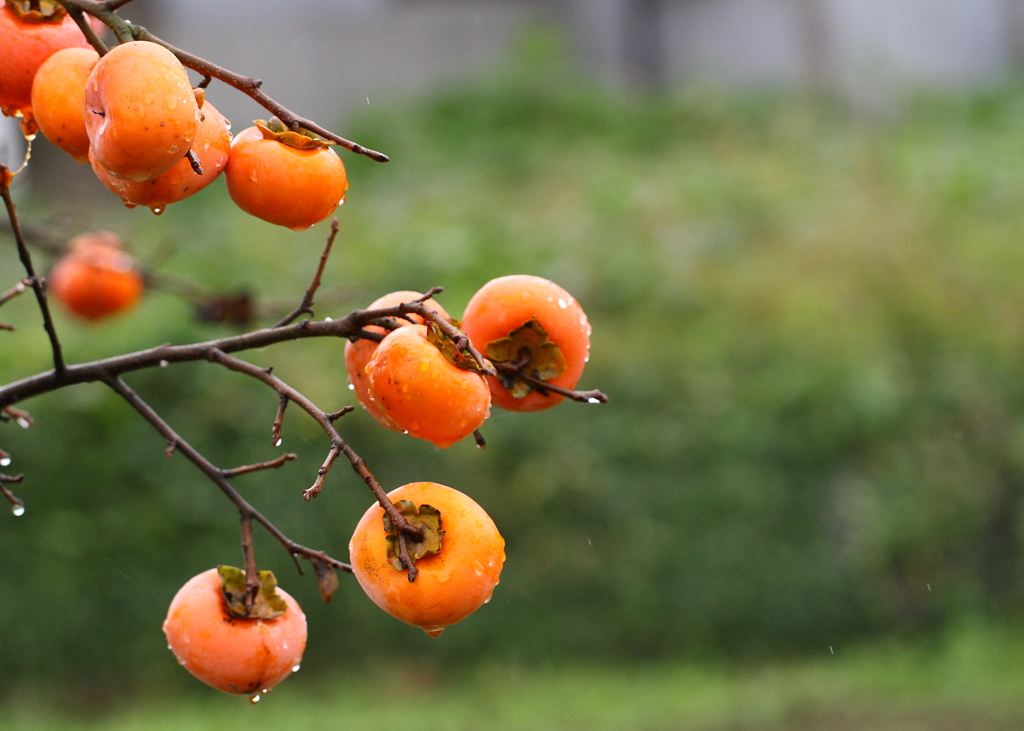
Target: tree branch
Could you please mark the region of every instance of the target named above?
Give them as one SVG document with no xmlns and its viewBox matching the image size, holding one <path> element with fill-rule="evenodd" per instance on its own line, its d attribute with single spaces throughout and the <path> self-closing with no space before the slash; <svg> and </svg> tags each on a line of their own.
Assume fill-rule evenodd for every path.
<svg viewBox="0 0 1024 731">
<path fill-rule="evenodd" d="M 312 307 L 315 293 L 320 286 L 323 272 L 339 228 L 338 219 L 334 218 L 331 223 L 331 227 L 324 250 L 321 255 L 318 268 L 311 284 L 298 307 L 284 319 L 277 323 L 274 327 L 283 327 L 289 324 L 303 314 L 314 315 Z"/>
</svg>

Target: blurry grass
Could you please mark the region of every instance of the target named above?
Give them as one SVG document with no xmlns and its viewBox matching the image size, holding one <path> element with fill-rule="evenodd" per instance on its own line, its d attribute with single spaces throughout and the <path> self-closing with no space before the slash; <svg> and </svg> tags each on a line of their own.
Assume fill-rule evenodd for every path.
<svg viewBox="0 0 1024 731">
<path fill-rule="evenodd" d="M 4 714 L 5 731 L 139 731 L 321 728 L 373 730 L 403 728 L 425 731 L 458 731 L 462 729 L 657 730 L 732 731 L 824 731 L 1007 730 L 1024 728 L 1024 632 L 965 624 L 931 645 L 890 642 L 855 648 L 824 648 L 820 658 L 746 666 L 675 664 L 623 667 L 571 666 L 534 670 L 505 666 L 483 667 L 472 674 L 449 678 L 442 670 L 420 671 L 410 665 L 382 668 L 374 672 L 338 676 L 308 686 L 292 679 L 256 705 L 211 691 L 183 700 L 151 699 L 84 719 L 81 714 L 43 712 L 31 699 L 16 700 Z"/>
</svg>

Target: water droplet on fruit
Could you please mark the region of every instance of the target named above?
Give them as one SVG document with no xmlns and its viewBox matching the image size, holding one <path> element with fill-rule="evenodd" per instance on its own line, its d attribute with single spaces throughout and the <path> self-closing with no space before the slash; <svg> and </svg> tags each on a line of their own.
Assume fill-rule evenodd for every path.
<svg viewBox="0 0 1024 731">
<path fill-rule="evenodd" d="M 560 308 L 565 309 L 568 307 L 568 304 L 564 299 L 560 298 L 557 301 Z"/>
<path fill-rule="evenodd" d="M 249 700 L 251 704 L 255 704 L 259 702 L 261 697 L 259 694 L 252 694 L 254 695 L 250 696 Z"/>
<path fill-rule="evenodd" d="M 30 428 L 31 424 L 25 417 L 17 417 L 16 423 L 23 428 L 26 429 Z"/>
<path fill-rule="evenodd" d="M 292 671 L 293 673 L 299 671 L 301 666 L 298 664 L 297 664 L 292 667 Z"/>
<path fill-rule="evenodd" d="M 12 460 L 10 457 L 5 457 L 1 459 L 0 460 L 0 466 L 1 466 L 5 467 L 10 465 Z"/>
<path fill-rule="evenodd" d="M 130 209 L 134 209 L 138 205 L 133 203 L 125 202 L 124 204 L 126 208 Z"/>
<path fill-rule="evenodd" d="M 441 635 L 444 628 L 424 628 L 425 632 L 431 637 L 437 637 Z"/>
<path fill-rule="evenodd" d="M 12 512 L 14 516 L 18 517 L 22 516 L 25 512 L 25 506 L 18 504 L 12 505 Z"/>
<path fill-rule="evenodd" d="M 249 178 L 251 182 L 257 183 L 258 181 L 258 176 L 256 171 L 255 170 L 250 173 L 250 174 Z"/>
<path fill-rule="evenodd" d="M 151 211 L 156 215 L 161 215 L 164 211 L 165 210 L 163 206 L 151 206 Z"/>
<path fill-rule="evenodd" d="M 266 688 L 265 687 L 262 691 L 263 694 L 266 694 L 270 692 L 270 690 Z"/>
<path fill-rule="evenodd" d="M 593 404 L 597 404 L 601 403 L 599 399 L 592 397 L 588 399 L 588 403 Z"/>
<path fill-rule="evenodd" d="M 488 604 L 491 600 L 491 596 L 488 596 L 485 600 L 484 598 L 483 604 Z"/>
<path fill-rule="evenodd" d="M 350 381 L 348 384 L 348 389 L 350 390 L 354 390 L 355 388 L 354 384 Z"/>
<path fill-rule="evenodd" d="M 284 439 L 279 437 L 276 441 L 275 440 L 274 446 L 278 447 L 282 445 Z"/>
</svg>

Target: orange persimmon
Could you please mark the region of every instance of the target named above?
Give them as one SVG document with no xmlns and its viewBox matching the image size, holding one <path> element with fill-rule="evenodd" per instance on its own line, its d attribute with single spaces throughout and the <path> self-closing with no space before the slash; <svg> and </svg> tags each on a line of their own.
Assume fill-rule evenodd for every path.
<svg viewBox="0 0 1024 731">
<path fill-rule="evenodd" d="M 117 178 L 107 173 L 91 154 L 89 158 L 96 176 L 107 188 L 120 197 L 127 207 L 133 208 L 139 205 L 147 206 L 158 215 L 163 212 L 167 205 L 191 196 L 209 185 L 220 175 L 227 163 L 231 141 L 230 124 L 211 103 L 205 102 L 201 110 L 202 117 L 191 148 L 202 166 L 202 175 L 195 173 L 188 159 L 182 158 L 168 171 L 150 180 L 138 181 Z"/>
<path fill-rule="evenodd" d="M 89 141 L 82 112 L 83 108 L 86 82 L 99 57 L 98 53 L 91 48 L 75 48 L 62 49 L 53 54 L 39 67 L 32 85 L 31 97 L 33 112 L 39 128 L 49 141 L 66 152 L 79 163 L 88 162 Z"/>
<path fill-rule="evenodd" d="M 369 395 L 369 379 L 365 369 L 378 346 L 377 342 L 365 339 L 346 342 L 345 351 L 345 362 L 350 384 L 359 402 L 381 425 L 399 432 L 403 431 Z M 418 299 L 423 294 L 412 291 L 396 291 L 378 298 L 367 309 L 376 309 L 390 307 Z M 424 303 L 445 318 L 449 317 L 447 312 L 431 298 Z M 385 333 L 384 327 L 369 325 L 365 329 L 372 332 Z M 419 315 L 409 314 L 414 323 L 421 323 L 422 319 Z M 399 319 L 399 324 L 413 324 Z"/>
<path fill-rule="evenodd" d="M 143 293 L 144 285 L 142 277 L 135 268 L 133 258 L 122 250 L 119 238 L 108 230 L 78 236 L 69 243 L 69 252 L 56 263 L 47 278 L 48 287 L 58 301 L 79 316 L 89 320 L 96 320 L 127 309 L 134 305 Z"/>
<path fill-rule="evenodd" d="M 34 77 L 43 62 L 60 49 L 74 47 L 86 48 L 90 45 L 76 24 L 61 7 L 51 3 L 46 13 L 29 10 L 28 0 L 13 5 L 0 3 L 0 47 L 4 59 L 0 63 L 0 111 L 7 116 L 21 116 L 30 121 L 32 117 L 31 91 Z M 91 25 L 97 29 L 103 27 L 99 21 L 90 18 Z"/>
<path fill-rule="evenodd" d="M 522 370 L 530 375 L 560 387 L 571 389 L 576 385 L 588 360 L 591 328 L 584 312 L 574 298 L 558 285 L 543 278 L 530 275 L 509 275 L 489 281 L 472 297 L 466 308 L 461 325 L 474 346 L 494 362 L 526 361 Z M 544 395 L 520 381 L 502 376 L 498 378 L 487 377 L 493 403 L 500 408 L 523 412 L 547 409 L 561 402 L 564 396 L 549 392 Z"/>
<path fill-rule="evenodd" d="M 94 67 L 85 87 L 84 117 L 92 154 L 99 165 L 112 176 L 134 181 L 145 181 L 167 172 L 185 156 L 193 144 L 200 117 L 197 101 L 184 68 L 170 51 L 152 42 L 132 41 L 113 47 Z"/>
<path fill-rule="evenodd" d="M 298 604 L 290 595 L 275 586 L 275 593 L 284 603 L 283 613 L 271 619 L 237 617 L 230 614 L 222 577 L 216 567 L 197 575 L 184 584 L 172 600 L 163 627 L 169 646 L 179 662 L 195 677 L 210 686 L 229 693 L 250 695 L 267 692 L 298 668 L 305 648 L 307 636 L 306 618 Z"/>
<path fill-rule="evenodd" d="M 335 152 L 312 138 L 284 130 L 279 121 L 271 120 L 268 124 L 260 123 L 241 132 L 234 138 L 225 175 L 228 191 L 233 201 L 244 211 L 263 220 L 298 231 L 304 230 L 329 217 L 343 201 L 349 185 L 344 164 Z"/>
<path fill-rule="evenodd" d="M 370 397 L 393 422 L 400 429 L 415 437 L 429 441 L 441 448 L 446 448 L 469 435 L 479 428 L 489 416 L 490 394 L 482 376 L 474 371 L 455 367 L 427 337 L 427 327 L 423 325 L 410 325 L 393 330 L 379 344 L 366 367 Z"/>
<path fill-rule="evenodd" d="M 385 525 L 385 513 L 379 504 L 371 505 L 357 525 L 349 545 L 350 559 L 354 574 L 362 588 L 373 602 L 397 619 L 423 629 L 431 636 L 438 636 L 444 628 L 461 620 L 489 601 L 500 576 L 505 558 L 504 541 L 488 514 L 468 496 L 452 488 L 432 482 L 415 482 L 393 490 L 387 495 L 413 525 L 424 528 L 425 538 L 440 541 L 439 550 L 436 542 L 415 561 L 416 581 L 410 582 L 406 571 L 401 569 L 394 551 L 395 542 Z M 439 525 L 419 521 L 416 516 L 439 512 Z M 410 553 L 416 553 L 418 545 L 410 540 Z"/>
</svg>

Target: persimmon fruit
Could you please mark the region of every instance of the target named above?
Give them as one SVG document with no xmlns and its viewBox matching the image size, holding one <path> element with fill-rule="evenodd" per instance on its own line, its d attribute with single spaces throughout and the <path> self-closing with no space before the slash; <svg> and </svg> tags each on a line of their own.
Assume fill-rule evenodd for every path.
<svg viewBox="0 0 1024 731">
<path fill-rule="evenodd" d="M 247 128 L 234 137 L 225 175 L 228 191 L 233 201 L 244 211 L 263 220 L 298 231 L 304 230 L 329 217 L 343 201 L 349 185 L 344 164 L 335 152 L 315 139 L 301 134 L 282 130 L 283 125 L 270 123 Z"/>
<path fill-rule="evenodd" d="M 97 177 L 107 188 L 120 197 L 127 207 L 147 206 L 158 215 L 163 212 L 168 204 L 176 202 L 195 194 L 209 185 L 222 173 L 227 163 L 231 141 L 230 124 L 211 103 L 205 102 L 200 110 L 202 116 L 191 148 L 201 164 L 202 174 L 197 174 L 187 158 L 182 158 L 168 171 L 149 180 L 137 181 L 118 178 L 111 175 L 99 164 L 94 155 L 88 156 Z"/>
<path fill-rule="evenodd" d="M 142 277 L 135 267 L 133 257 L 121 250 L 120 239 L 112 232 L 101 231 L 76 237 L 69 244 L 69 252 L 56 263 L 47 278 L 48 287 L 58 301 L 78 316 L 88 320 L 97 320 L 131 308 L 138 300 L 145 289 Z"/>
<path fill-rule="evenodd" d="M 64 48 L 53 54 L 39 67 L 32 85 L 31 98 L 33 113 L 40 130 L 50 142 L 67 153 L 79 163 L 88 162 L 89 140 L 83 117 L 83 108 L 86 82 L 99 57 L 98 53 L 91 48 Z"/>
<path fill-rule="evenodd" d="M 198 574 L 183 585 L 172 600 L 163 627 L 169 647 L 179 661 L 193 676 L 210 686 L 229 693 L 253 695 L 267 692 L 298 668 L 305 648 L 307 635 L 306 618 L 297 602 L 286 592 L 275 587 L 275 592 L 284 605 L 283 613 L 273 618 L 242 618 L 231 614 L 221 574 L 216 567 Z"/>
<path fill-rule="evenodd" d="M 33 80 L 39 68 L 52 55 L 59 50 L 72 47 L 86 48 L 90 45 L 75 23 L 60 6 L 50 8 L 52 14 L 44 14 L 38 11 L 27 11 L 29 3 L 24 1 L 25 13 L 20 10 L 16 13 L 9 5 L 0 2 L 0 47 L 4 59 L 0 63 L 0 111 L 7 116 L 21 116 L 30 121 L 33 117 L 31 96 Z M 103 24 L 91 17 L 89 22 L 97 29 L 102 28 Z"/>
<path fill-rule="evenodd" d="M 415 514 L 439 513 L 439 528 L 426 538 L 439 538 L 439 549 L 415 559 L 416 581 L 409 582 L 407 571 L 396 568 L 395 541 L 385 524 L 385 513 L 379 504 L 371 505 L 357 525 L 349 545 L 350 559 L 354 574 L 363 590 L 374 603 L 399 620 L 423 629 L 431 636 L 438 636 L 444 628 L 461 620 L 489 601 L 499 580 L 505 558 L 504 541 L 488 514 L 470 497 L 452 488 L 433 482 L 414 482 L 393 490 L 387 495 L 415 526 L 420 527 Z M 415 551 L 417 547 L 413 542 L 409 552 Z"/>
<path fill-rule="evenodd" d="M 461 323 L 464 331 L 476 347 L 494 362 L 523 363 L 523 372 L 559 387 L 572 389 L 579 380 L 589 356 L 591 327 L 583 310 L 574 298 L 560 286 L 546 279 L 530 275 L 509 275 L 489 281 L 473 296 L 467 306 Z M 549 391 L 542 393 L 520 380 L 503 375 L 497 378 L 487 376 L 493 404 L 503 409 L 522 412 L 538 411 L 557 405 L 565 397 Z"/>
<path fill-rule="evenodd" d="M 427 337 L 427 325 L 409 325 L 390 332 L 379 344 L 366 367 L 370 398 L 398 428 L 414 437 L 429 441 L 442 449 L 470 435 L 488 419 L 491 397 L 486 383 L 479 373 L 453 365 Z"/>
<path fill-rule="evenodd" d="M 360 339 L 345 343 L 345 362 L 350 384 L 359 402 L 369 414 L 382 425 L 395 431 L 403 431 L 387 414 L 380 405 L 373 401 L 369 393 L 369 378 L 366 372 L 366 367 L 377 348 L 378 342 L 366 339 Z M 395 306 L 418 299 L 423 294 L 413 291 L 396 291 L 383 296 L 374 301 L 367 309 L 371 310 Z M 437 312 L 444 318 L 449 318 L 448 313 L 432 299 L 427 299 L 424 304 Z M 422 318 L 415 314 L 410 314 L 411 322 L 398 320 L 400 326 L 422 323 Z M 364 328 L 369 331 L 384 334 L 386 329 L 378 326 L 370 325 Z"/>
<path fill-rule="evenodd" d="M 167 172 L 183 158 L 192 146 L 200 118 L 199 108 L 184 67 L 170 51 L 152 42 L 132 41 L 114 47 L 98 61 L 85 85 L 84 117 L 92 154 L 101 168 L 114 177 L 135 181 L 149 180 Z"/>
</svg>

